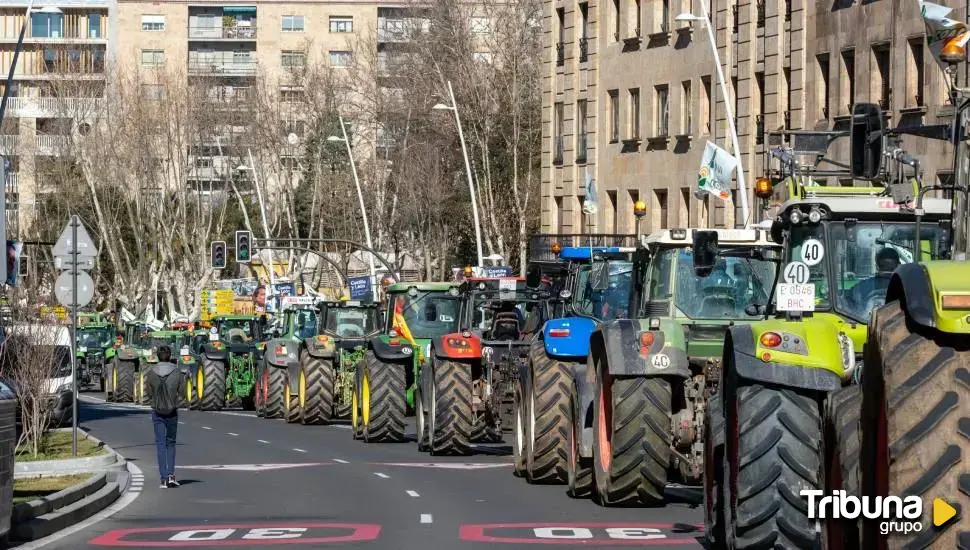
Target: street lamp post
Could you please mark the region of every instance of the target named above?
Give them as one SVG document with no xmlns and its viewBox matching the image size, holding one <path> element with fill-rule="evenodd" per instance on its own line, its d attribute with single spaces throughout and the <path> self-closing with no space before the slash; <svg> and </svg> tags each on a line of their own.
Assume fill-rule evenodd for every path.
<svg viewBox="0 0 970 550">
<path fill-rule="evenodd" d="M 249 162 L 249 166 L 241 165 L 236 169 L 242 171 L 251 170 L 253 174 L 253 181 L 258 200 L 264 233 L 268 242 L 271 238 L 270 232 L 268 227 L 267 214 L 263 197 L 259 184 L 254 161 L 251 153 L 251 149 L 247 149 L 247 154 Z M 268 281 L 270 286 L 266 295 L 272 296 L 275 284 L 274 259 L 271 250 L 269 256 Z"/>
<path fill-rule="evenodd" d="M 342 116 L 337 115 L 342 133 L 342 137 L 334 136 L 330 136 L 326 139 L 331 142 L 344 142 L 345 144 L 351 166 L 357 193 L 364 227 L 366 243 L 369 249 L 373 250 L 373 246 L 367 213 L 357 172 L 351 144 L 347 135 L 345 125 Z M 372 295 L 375 302 L 379 301 L 377 290 L 376 275 L 373 254 L 368 253 Z"/>
<path fill-rule="evenodd" d="M 675 21 L 697 21 L 706 27 L 716 66 L 719 85 L 724 101 L 735 157 L 737 161 L 738 185 L 743 219 L 746 227 L 748 223 L 748 209 L 747 194 L 738 136 L 733 111 L 730 105 L 730 101 L 722 69 L 715 36 L 712 27 L 707 11 L 706 0 L 701 0 L 701 6 L 702 16 L 700 17 L 688 12 L 676 16 Z"/>
<path fill-rule="evenodd" d="M 453 92 L 452 86 L 449 80 L 447 84 L 451 105 L 439 104 L 434 105 L 433 109 L 453 111 L 461 144 L 469 187 L 475 229 L 477 253 L 478 266 L 483 266 L 483 252 L 479 216 L 477 205 L 477 197 L 474 187 L 473 175 L 471 171 L 470 162 L 459 114 Z"/>
</svg>

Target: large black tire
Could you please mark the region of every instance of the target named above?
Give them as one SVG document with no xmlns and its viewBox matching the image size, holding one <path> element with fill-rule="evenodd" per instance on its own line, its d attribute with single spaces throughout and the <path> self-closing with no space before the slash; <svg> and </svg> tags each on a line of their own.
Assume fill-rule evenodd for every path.
<svg viewBox="0 0 970 550">
<path fill-rule="evenodd" d="M 513 454 L 513 475 L 517 477 L 524 477 L 526 470 L 526 442 L 529 435 L 527 432 L 527 414 L 525 408 L 525 401 L 522 396 L 526 393 L 521 381 L 517 385 L 514 400 L 515 419 L 512 444 Z"/>
<path fill-rule="evenodd" d="M 333 358 L 331 365 L 332 371 L 334 374 L 334 419 L 348 420 L 351 415 L 351 400 L 342 401 L 342 395 L 338 391 L 338 382 L 340 374 L 339 354 Z"/>
<path fill-rule="evenodd" d="M 299 400 L 299 381 L 297 382 L 296 391 L 292 391 L 290 385 L 289 372 L 287 371 L 284 376 L 283 393 L 283 417 L 287 423 L 300 423 L 302 418 L 303 412 Z"/>
<path fill-rule="evenodd" d="M 567 494 L 574 498 L 587 498 L 592 495 L 593 487 L 593 469 L 591 459 L 582 457 L 579 448 L 583 426 L 582 413 L 575 408 L 578 398 L 574 385 L 570 394 L 569 435 L 568 445 L 569 453 L 567 465 Z"/>
<path fill-rule="evenodd" d="M 844 490 L 848 496 L 860 497 L 859 466 L 861 435 L 859 429 L 862 396 L 860 385 L 850 385 L 829 394 L 826 400 L 824 413 L 826 469 L 826 495 L 838 490 Z M 841 518 L 833 518 L 824 522 L 828 550 L 861 548 L 860 522 Z"/>
<path fill-rule="evenodd" d="M 423 395 L 422 384 L 419 383 L 414 393 L 415 411 L 416 439 L 419 452 L 428 452 L 431 450 L 429 441 L 428 426 L 428 413 L 427 406 Z"/>
<path fill-rule="evenodd" d="M 265 401 L 263 405 L 263 417 L 267 419 L 277 419 L 283 417 L 284 400 L 284 386 L 286 373 L 284 369 L 268 366 L 267 369 L 269 380 Z"/>
<path fill-rule="evenodd" d="M 862 377 L 862 399 L 860 480 L 862 494 L 869 496 L 922 496 L 924 505 L 921 531 L 907 535 L 879 535 L 878 522 L 863 522 L 863 549 L 875 548 L 879 537 L 889 543 L 882 548 L 970 548 L 970 525 L 965 514 L 970 513 L 970 343 L 966 335 L 951 335 L 916 325 L 897 302 L 891 302 L 873 312 L 869 327 L 869 341 L 866 347 Z M 932 525 L 932 499 L 942 497 L 959 512 L 958 517 L 937 528 Z"/>
<path fill-rule="evenodd" d="M 301 354 L 300 361 L 306 382 L 306 391 L 303 409 L 302 423 L 307 425 L 326 424 L 330 422 L 334 411 L 333 405 L 334 393 L 334 373 L 331 361 L 314 357 L 304 350 Z"/>
<path fill-rule="evenodd" d="M 474 413 L 472 407 L 472 381 L 470 364 L 446 360 L 436 360 L 432 367 L 432 377 L 433 393 L 429 400 L 431 411 L 429 418 L 429 427 L 430 451 L 432 455 L 465 455 L 470 453 L 471 449 L 470 443 L 474 421 Z"/>
<path fill-rule="evenodd" d="M 721 492 L 723 488 L 724 433 L 725 425 L 723 413 L 723 404 L 720 394 L 715 394 L 708 400 L 705 411 L 704 436 L 704 493 L 705 533 L 710 548 L 724 547 L 724 519 L 722 509 L 718 506 Z"/>
<path fill-rule="evenodd" d="M 569 364 L 549 358 L 545 353 L 541 343 L 530 354 L 531 364 L 531 379 L 526 387 L 526 418 L 523 420 L 535 429 L 527 427 L 526 452 L 526 478 L 529 483 L 556 484 L 567 484 L 568 436 L 569 395 L 572 373 Z"/>
<path fill-rule="evenodd" d="M 367 411 L 368 422 L 363 426 L 363 438 L 366 443 L 385 442 L 405 442 L 406 410 L 406 386 L 405 365 L 381 362 L 372 351 L 368 351 L 365 358 L 365 378 L 369 386 L 369 411 Z"/>
<path fill-rule="evenodd" d="M 123 403 L 133 403 L 135 396 L 135 366 L 134 362 L 124 361 L 118 361 L 116 365 L 116 375 L 117 387 L 114 388 L 113 401 Z"/>
<path fill-rule="evenodd" d="M 202 394 L 200 397 L 200 410 L 207 411 L 217 411 L 226 408 L 226 368 L 222 362 L 205 359 L 203 363 L 203 381 Z"/>
<path fill-rule="evenodd" d="M 594 440 L 593 460 L 596 501 L 605 506 L 636 504 L 654 506 L 662 504 L 670 459 L 671 432 L 670 425 L 671 403 L 671 387 L 667 380 L 656 377 L 617 378 L 602 373 L 598 379 L 594 408 Z"/>
<path fill-rule="evenodd" d="M 817 393 L 760 384 L 742 380 L 736 390 L 735 409 L 728 408 L 725 421 L 729 432 L 725 438 L 728 463 L 738 471 L 736 486 L 730 487 L 731 497 L 724 505 L 736 500 L 736 509 L 731 512 L 732 524 L 726 524 L 727 538 L 733 538 L 737 549 L 760 548 L 811 549 L 820 547 L 819 535 L 816 531 L 815 521 L 808 518 L 806 501 L 798 496 L 801 490 L 809 489 L 822 490 L 819 475 L 823 458 L 821 444 L 822 437 L 821 406 Z"/>
</svg>

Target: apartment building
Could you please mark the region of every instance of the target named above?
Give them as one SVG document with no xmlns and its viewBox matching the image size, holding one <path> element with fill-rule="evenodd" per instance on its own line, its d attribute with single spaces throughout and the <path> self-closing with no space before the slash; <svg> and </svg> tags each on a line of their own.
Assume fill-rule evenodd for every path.
<svg viewBox="0 0 970 550">
<path fill-rule="evenodd" d="M 706 29 L 698 22 L 676 21 L 678 13 L 703 14 L 699 2 L 693 0 L 548 0 L 544 2 L 542 228 L 545 233 L 633 233 L 632 203 L 642 199 L 649 209 L 641 231 L 680 226 L 734 227 L 742 224 L 736 184 L 730 201 L 695 196 L 697 170 L 708 139 L 732 152 L 724 102 Z M 764 173 L 767 131 L 848 129 L 851 101 L 880 101 L 890 113 L 890 125 L 945 122 L 953 110 L 944 105 L 946 93 L 938 66 L 924 49 L 923 26 L 916 3 L 881 0 L 809 4 L 801 0 L 706 0 L 725 76 L 728 100 L 736 117 L 743 169 L 749 188 L 750 221 L 758 221 L 759 211 L 750 190 L 755 179 Z M 928 184 L 949 174 L 946 145 L 909 137 L 903 143 L 922 160 Z M 593 218 L 581 214 L 589 180 L 595 181 L 599 211 Z M 824 185 L 852 185 L 851 181 L 821 181 Z M 835 147 L 834 153 L 848 155 L 844 148 Z"/>
</svg>

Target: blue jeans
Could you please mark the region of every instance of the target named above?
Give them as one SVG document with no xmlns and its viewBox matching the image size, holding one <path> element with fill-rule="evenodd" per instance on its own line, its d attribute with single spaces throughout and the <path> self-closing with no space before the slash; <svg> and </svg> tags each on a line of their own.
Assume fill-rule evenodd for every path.
<svg viewBox="0 0 970 550">
<path fill-rule="evenodd" d="M 178 420 L 178 414 L 176 412 L 168 416 L 162 416 L 153 411 L 152 418 L 154 429 L 158 464 L 161 482 L 165 483 L 169 476 L 174 476 L 175 463 L 176 439 Z"/>
</svg>

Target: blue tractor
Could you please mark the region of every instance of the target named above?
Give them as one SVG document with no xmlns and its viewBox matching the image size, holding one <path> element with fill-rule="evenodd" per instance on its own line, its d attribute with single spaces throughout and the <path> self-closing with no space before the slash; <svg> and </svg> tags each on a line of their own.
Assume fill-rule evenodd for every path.
<svg viewBox="0 0 970 550">
<path fill-rule="evenodd" d="M 567 275 L 560 291 L 564 306 L 560 317 L 547 320 L 530 347 L 528 361 L 522 365 L 515 394 L 515 437 L 513 447 L 515 475 L 526 478 L 529 483 L 566 484 L 569 478 L 570 453 L 577 453 L 579 443 L 573 440 L 570 419 L 571 410 L 578 405 L 587 411 L 595 395 L 592 381 L 587 382 L 586 371 L 590 337 L 599 323 L 628 316 L 631 300 L 635 249 L 623 247 L 565 247 L 559 253 L 559 258 L 567 268 Z M 527 286 L 538 286 L 537 272 L 530 270 Z M 592 433 L 582 441 L 592 441 Z"/>
</svg>

